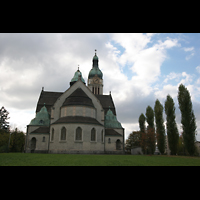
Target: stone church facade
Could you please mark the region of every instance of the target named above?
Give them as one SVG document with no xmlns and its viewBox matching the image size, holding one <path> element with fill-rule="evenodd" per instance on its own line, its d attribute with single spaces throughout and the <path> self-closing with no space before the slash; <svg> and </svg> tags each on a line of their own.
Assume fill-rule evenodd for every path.
<svg viewBox="0 0 200 200">
<path fill-rule="evenodd" d="M 36 107 L 36 117 L 32 119 L 29 125 L 27 125 L 27 135 L 25 145 L 25 152 L 28 153 L 34 152 L 35 153 L 80 153 L 93 154 L 97 153 L 101 154 L 108 153 L 124 154 L 124 129 L 121 124 L 117 119 L 115 106 L 111 95 L 103 95 L 103 74 L 99 68 L 97 55 L 95 54 L 92 61 L 93 63 L 92 68 L 89 72 L 87 86 L 79 69 L 75 72 L 73 79 L 71 79 L 70 86 L 65 92 L 51 92 L 42 90 Z"/>
</svg>

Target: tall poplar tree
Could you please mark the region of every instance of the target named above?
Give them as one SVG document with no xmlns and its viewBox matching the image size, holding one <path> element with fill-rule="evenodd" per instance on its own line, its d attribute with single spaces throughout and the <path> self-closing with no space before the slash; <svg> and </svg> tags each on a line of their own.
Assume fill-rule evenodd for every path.
<svg viewBox="0 0 200 200">
<path fill-rule="evenodd" d="M 195 136 L 197 125 L 196 127 L 196 122 L 195 117 L 192 106 L 191 97 L 189 92 L 186 87 L 182 84 L 181 84 L 178 89 L 178 96 L 179 108 L 181 112 L 181 121 L 183 130 L 183 134 L 184 144 L 186 149 L 190 155 L 194 155 L 195 151 L 195 143 L 194 145 L 195 140 Z"/>
<path fill-rule="evenodd" d="M 154 110 L 155 115 L 156 129 L 157 145 L 159 150 L 161 154 L 164 154 L 165 150 L 165 130 L 163 116 L 163 107 L 159 100 L 157 99 L 155 103 Z"/>
<path fill-rule="evenodd" d="M 143 154 L 147 153 L 146 152 L 147 147 L 146 136 L 145 120 L 145 117 L 143 113 L 142 113 L 139 118 L 140 135 L 141 139 L 140 138 L 141 145 L 140 143 L 142 150 Z"/>
<path fill-rule="evenodd" d="M 155 149 L 155 135 L 154 120 L 154 112 L 153 110 L 149 105 L 146 109 L 146 119 L 148 124 L 147 131 L 147 137 L 148 149 L 152 155 L 153 153 L 154 155 Z"/>
<path fill-rule="evenodd" d="M 166 122 L 167 128 L 167 134 L 169 147 L 171 151 L 171 155 L 176 155 L 177 151 L 178 145 L 179 136 L 177 126 L 175 119 L 176 118 L 175 113 L 175 105 L 173 100 L 171 96 L 169 95 L 167 95 L 167 98 L 165 102 L 165 109 L 167 124 Z"/>
</svg>

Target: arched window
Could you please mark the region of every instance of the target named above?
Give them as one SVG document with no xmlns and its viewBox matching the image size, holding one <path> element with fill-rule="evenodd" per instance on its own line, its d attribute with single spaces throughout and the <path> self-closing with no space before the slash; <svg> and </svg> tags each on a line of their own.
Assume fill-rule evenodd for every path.
<svg viewBox="0 0 200 200">
<path fill-rule="evenodd" d="M 79 126 L 76 130 L 76 135 L 75 139 L 78 140 L 82 140 L 82 130 Z"/>
<path fill-rule="evenodd" d="M 91 131 L 91 141 L 96 141 L 96 131 L 94 127 Z"/>
<path fill-rule="evenodd" d="M 42 142 L 45 142 L 45 138 L 44 136 Z"/>
<path fill-rule="evenodd" d="M 51 141 L 55 140 L 54 139 L 54 128 L 52 128 L 52 129 Z"/>
<path fill-rule="evenodd" d="M 108 143 L 111 143 L 111 139 L 109 137 L 108 139 Z"/>
<path fill-rule="evenodd" d="M 64 127 L 62 127 L 61 132 L 61 140 L 66 140 L 66 128 Z"/>
<path fill-rule="evenodd" d="M 116 150 L 121 150 L 121 141 L 118 139 L 116 142 Z"/>
</svg>

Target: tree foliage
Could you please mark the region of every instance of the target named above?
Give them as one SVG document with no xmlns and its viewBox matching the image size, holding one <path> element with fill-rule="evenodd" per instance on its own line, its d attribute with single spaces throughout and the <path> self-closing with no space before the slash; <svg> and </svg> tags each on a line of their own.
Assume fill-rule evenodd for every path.
<svg viewBox="0 0 200 200">
<path fill-rule="evenodd" d="M 155 117 L 156 127 L 156 131 L 157 145 L 159 150 L 161 154 L 164 154 L 165 150 L 165 130 L 163 116 L 163 107 L 159 100 L 157 99 L 155 103 L 154 109 Z"/>
<path fill-rule="evenodd" d="M 148 124 L 149 127 L 154 128 L 154 111 L 153 110 L 149 105 L 146 109 L 146 120 Z"/>
<path fill-rule="evenodd" d="M 195 143 L 194 145 L 195 139 L 195 135 L 197 126 L 196 125 L 196 121 L 194 113 L 192 107 L 192 103 L 190 94 L 186 87 L 182 84 L 181 84 L 178 89 L 178 98 L 179 108 L 181 112 L 181 120 L 183 131 L 183 136 L 184 144 L 186 149 L 190 155 L 194 155 L 195 151 Z"/>
<path fill-rule="evenodd" d="M 145 117 L 143 113 L 142 113 L 139 118 L 139 122 L 140 132 L 145 132 Z"/>
<path fill-rule="evenodd" d="M 11 131 L 10 151 L 13 152 L 22 152 L 24 150 L 25 140 L 25 135 L 21 130 L 20 132 L 17 128 L 13 131 Z"/>
<path fill-rule="evenodd" d="M 143 154 L 145 154 L 147 149 L 147 139 L 146 132 L 145 121 L 146 119 L 143 113 L 142 113 L 139 118 L 140 135 L 141 139 L 140 137 L 140 143 L 142 150 Z"/>
<path fill-rule="evenodd" d="M 126 150 L 130 151 L 131 149 L 135 147 L 139 147 L 141 142 L 140 139 L 141 139 L 140 135 L 140 131 L 133 131 L 130 135 L 129 133 L 128 139 L 126 141 Z"/>
<path fill-rule="evenodd" d="M 171 96 L 169 95 L 167 95 L 167 98 L 165 102 L 165 109 L 167 124 L 166 122 L 167 128 L 167 133 L 169 146 L 172 155 L 176 155 L 177 151 L 179 136 L 177 126 L 175 119 L 176 118 L 175 113 L 175 105 L 173 100 Z"/>
<path fill-rule="evenodd" d="M 9 119 L 8 114 L 9 116 L 9 113 L 4 107 L 3 105 L 2 108 L 0 110 L 0 129 L 3 130 L 4 130 L 8 132 L 9 130 L 9 122 L 7 120 Z"/>
<path fill-rule="evenodd" d="M 21 131 L 19 131 L 16 127 L 16 129 L 10 132 L 5 131 L 1 130 L 0 139 L 0 152 L 4 153 L 9 151 L 10 152 L 22 152 L 24 150 L 25 138 L 25 134 Z M 10 135 L 10 143 L 9 148 L 8 150 L 9 137 Z"/>
<path fill-rule="evenodd" d="M 154 154 L 155 150 L 155 136 L 154 121 L 154 112 L 153 110 L 149 105 L 146 109 L 146 119 L 148 124 L 147 131 L 147 143 L 148 149 L 150 153 L 150 154 Z"/>
</svg>

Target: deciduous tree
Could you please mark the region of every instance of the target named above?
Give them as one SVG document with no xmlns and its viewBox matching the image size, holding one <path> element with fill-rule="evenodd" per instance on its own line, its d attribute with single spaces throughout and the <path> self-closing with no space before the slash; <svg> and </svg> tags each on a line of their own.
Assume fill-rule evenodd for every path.
<svg viewBox="0 0 200 200">
<path fill-rule="evenodd" d="M 171 151 L 171 155 L 176 155 L 177 151 L 179 136 L 177 126 L 175 119 L 175 105 L 173 100 L 171 96 L 169 95 L 167 95 L 167 98 L 165 102 L 165 109 L 167 124 L 166 122 L 167 128 L 167 132 L 169 147 Z"/>
<path fill-rule="evenodd" d="M 9 130 L 9 122 L 7 120 L 9 119 L 8 115 L 9 113 L 4 107 L 3 105 L 2 108 L 0 110 L 0 128 L 1 130 L 5 130 L 7 133 Z"/>
<path fill-rule="evenodd" d="M 149 150 L 151 154 L 154 154 L 155 150 L 155 135 L 154 120 L 154 112 L 153 110 L 149 105 L 146 109 L 146 119 L 148 124 L 147 131 L 147 145 Z"/>
<path fill-rule="evenodd" d="M 181 121 L 183 130 L 183 134 L 184 144 L 186 149 L 190 155 L 194 155 L 195 151 L 195 143 L 194 145 L 195 139 L 195 135 L 197 126 L 196 125 L 196 121 L 192 106 L 192 103 L 190 94 L 187 88 L 182 84 L 181 84 L 178 89 L 178 96 L 179 108 L 181 112 Z"/>
<path fill-rule="evenodd" d="M 156 127 L 156 131 L 157 145 L 159 150 L 161 154 L 164 154 L 165 150 L 165 130 L 163 116 L 163 107 L 159 100 L 157 99 L 155 103 L 154 109 L 155 117 Z"/>
<path fill-rule="evenodd" d="M 143 113 L 142 113 L 139 118 L 140 135 L 141 139 L 140 137 L 140 142 L 142 143 L 140 143 L 142 150 L 143 154 L 146 154 L 147 146 L 147 139 L 146 132 L 145 121 L 145 117 Z"/>
</svg>

